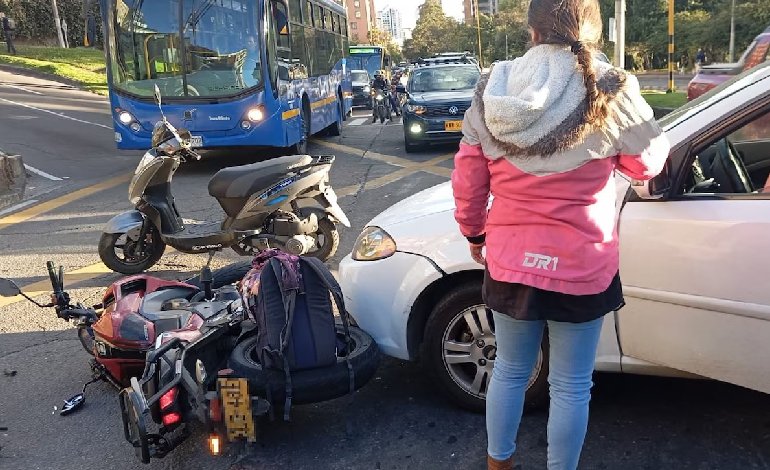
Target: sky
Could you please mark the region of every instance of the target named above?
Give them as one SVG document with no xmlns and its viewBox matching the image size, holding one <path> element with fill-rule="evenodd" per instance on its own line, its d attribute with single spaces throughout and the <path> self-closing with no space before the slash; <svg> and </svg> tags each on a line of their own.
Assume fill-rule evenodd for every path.
<svg viewBox="0 0 770 470">
<path fill-rule="evenodd" d="M 378 11 L 387 7 L 391 7 L 400 11 L 402 15 L 402 23 L 404 28 L 413 28 L 416 22 L 418 12 L 418 8 L 425 0 L 375 0 L 375 9 Z M 446 14 L 454 17 L 460 20 L 464 18 L 462 0 L 441 0 Z"/>
</svg>

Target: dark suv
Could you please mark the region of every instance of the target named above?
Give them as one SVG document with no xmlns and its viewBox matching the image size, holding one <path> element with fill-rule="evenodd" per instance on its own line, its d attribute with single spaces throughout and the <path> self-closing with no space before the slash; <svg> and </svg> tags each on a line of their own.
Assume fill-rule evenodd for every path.
<svg viewBox="0 0 770 470">
<path fill-rule="evenodd" d="M 461 137 L 462 121 L 466 110 L 470 107 L 476 85 L 481 73 L 480 68 L 470 58 L 460 57 L 458 58 L 439 58 L 419 60 L 412 72 L 406 87 L 399 87 L 399 92 L 407 93 L 407 101 L 403 108 L 403 126 L 406 152 L 411 152 L 419 150 L 429 143 L 447 143 L 459 141 Z"/>
</svg>

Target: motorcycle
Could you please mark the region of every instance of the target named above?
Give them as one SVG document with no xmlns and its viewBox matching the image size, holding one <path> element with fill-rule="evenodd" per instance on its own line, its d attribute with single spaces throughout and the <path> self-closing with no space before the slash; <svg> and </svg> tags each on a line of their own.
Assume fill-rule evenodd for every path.
<svg viewBox="0 0 770 470">
<path fill-rule="evenodd" d="M 137 274 L 148 269 L 159 261 L 167 245 L 185 253 L 209 253 L 229 247 L 241 255 L 249 255 L 272 248 L 277 248 L 295 255 L 305 254 L 327 260 L 336 253 L 339 243 L 338 222 L 350 228 L 350 222 L 338 203 L 336 194 L 329 183 L 329 172 L 335 160 L 335 156 L 292 155 L 248 165 L 225 168 L 216 173 L 208 183 L 209 194 L 216 199 L 226 214 L 225 220 L 198 224 L 185 223 L 177 209 L 171 189 L 171 181 L 180 164 L 190 159 L 199 161 L 201 157 L 191 148 L 191 136 L 188 130 L 175 128 L 164 115 L 160 90 L 155 86 L 155 99 L 162 117 L 153 130 L 152 147 L 139 162 L 129 187 L 129 200 L 136 208 L 113 217 L 105 226 L 99 242 L 99 255 L 104 264 L 114 271 L 126 274 Z"/>
<path fill-rule="evenodd" d="M 84 385 L 81 392 L 64 401 L 60 414 L 67 415 L 80 408 L 85 402 L 85 394 L 87 386 L 102 379 L 119 390 L 130 385 L 130 377 L 141 376 L 145 367 L 147 351 L 153 347 L 157 337 L 177 337 L 183 339 L 195 336 L 199 328 L 215 313 L 217 301 L 240 297 L 232 284 L 240 280 L 250 268 L 250 263 L 234 263 L 213 273 L 207 266 L 202 269 L 200 277 L 181 282 L 164 280 L 147 275 L 130 276 L 115 282 L 107 289 L 100 304 L 88 308 L 80 302 L 73 304 L 68 293 L 64 289 L 64 275 L 62 267 L 56 269 L 52 261 L 48 261 L 47 268 L 53 291 L 50 304 L 41 304 L 28 296 L 10 279 L 0 278 L 0 296 L 9 297 L 20 295 L 40 308 L 54 308 L 57 316 L 66 321 L 74 321 L 81 346 L 93 357 L 90 361 L 92 379 Z"/>
<path fill-rule="evenodd" d="M 389 120 L 391 119 L 392 110 L 390 108 L 390 102 L 387 91 L 379 89 L 373 89 L 372 94 L 374 101 L 374 118 L 373 122 L 375 122 L 378 117 L 381 123 L 384 123 L 386 119 Z"/>
</svg>

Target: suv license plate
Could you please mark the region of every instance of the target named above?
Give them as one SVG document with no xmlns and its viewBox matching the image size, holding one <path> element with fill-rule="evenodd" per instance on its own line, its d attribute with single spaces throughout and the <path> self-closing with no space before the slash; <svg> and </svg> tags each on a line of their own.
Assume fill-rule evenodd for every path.
<svg viewBox="0 0 770 470">
<path fill-rule="evenodd" d="M 450 132 L 458 132 L 462 130 L 462 121 L 446 121 L 445 124 L 445 131 Z"/>
<path fill-rule="evenodd" d="M 190 141 L 190 146 L 194 148 L 198 148 L 203 147 L 203 140 L 202 136 L 191 136 Z"/>
</svg>

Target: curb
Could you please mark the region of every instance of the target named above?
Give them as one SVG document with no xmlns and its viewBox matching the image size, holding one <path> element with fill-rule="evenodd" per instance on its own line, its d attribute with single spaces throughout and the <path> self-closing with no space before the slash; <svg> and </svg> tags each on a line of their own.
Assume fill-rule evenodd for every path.
<svg viewBox="0 0 770 470">
<path fill-rule="evenodd" d="M 28 68 L 4 63 L 0 63 L 0 71 L 2 71 L 30 77 L 48 80 L 60 83 L 78 90 L 94 94 L 94 95 L 106 98 L 106 96 L 100 95 L 84 88 L 82 84 L 76 81 L 57 75 Z"/>
<path fill-rule="evenodd" d="M 8 155 L 0 149 L 0 210 L 20 202 L 23 198 L 26 185 L 26 173 L 22 158 L 18 155 Z"/>
</svg>

